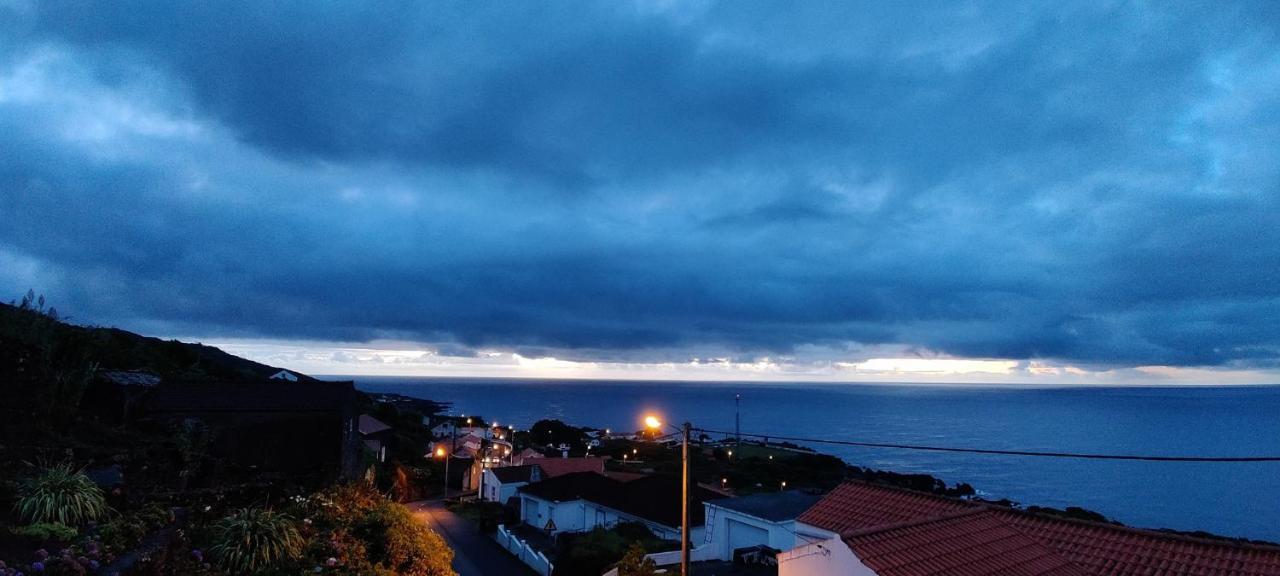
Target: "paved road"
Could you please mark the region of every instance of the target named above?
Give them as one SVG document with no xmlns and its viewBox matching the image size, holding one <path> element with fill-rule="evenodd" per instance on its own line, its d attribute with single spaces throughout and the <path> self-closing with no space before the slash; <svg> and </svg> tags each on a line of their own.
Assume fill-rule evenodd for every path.
<svg viewBox="0 0 1280 576">
<path fill-rule="evenodd" d="M 461 576 L 537 576 L 534 572 L 486 535 L 480 533 L 473 524 L 447 510 L 441 500 L 412 502 L 408 505 L 416 517 L 425 522 L 442 536 L 454 551 L 453 569 Z"/>
</svg>

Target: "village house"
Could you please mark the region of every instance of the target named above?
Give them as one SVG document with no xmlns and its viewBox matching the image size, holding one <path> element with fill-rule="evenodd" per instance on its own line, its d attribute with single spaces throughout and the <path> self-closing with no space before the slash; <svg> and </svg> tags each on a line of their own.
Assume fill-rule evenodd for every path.
<svg viewBox="0 0 1280 576">
<path fill-rule="evenodd" d="M 605 473 L 605 462 L 608 458 L 590 457 L 558 458 L 547 458 L 541 457 L 528 459 L 510 466 L 491 466 L 483 469 L 484 477 L 480 497 L 484 500 L 506 503 L 520 486 L 576 472 L 594 472 L 604 475 L 613 476 Z"/>
<path fill-rule="evenodd" d="M 206 427 L 211 439 L 209 452 L 230 465 L 289 475 L 316 474 L 354 478 L 360 473 L 360 437 L 357 429 L 356 392 L 352 382 L 291 381 L 280 380 L 273 382 L 219 382 L 161 383 L 140 402 L 139 410 L 146 420 L 173 425 L 196 420 Z"/>
<path fill-rule="evenodd" d="M 379 462 L 386 462 L 386 448 L 385 443 L 392 433 L 392 427 L 367 414 L 360 414 L 358 421 L 358 431 L 365 449 Z"/>
<path fill-rule="evenodd" d="M 820 495 L 799 491 L 790 491 L 760 493 L 746 496 L 707 501 L 703 503 L 706 528 L 703 540 L 693 542 L 697 559 L 732 561 L 737 551 L 765 547 L 775 552 L 795 548 L 798 539 L 804 542 L 826 539 L 825 532 L 816 530 L 807 532 L 797 525 L 797 517 L 820 500 Z"/>
<path fill-rule="evenodd" d="M 820 535 L 823 539 L 802 543 L 777 555 L 779 576 L 897 576 L 991 574 L 1014 576 L 1095 576 L 1182 575 L 1251 576 L 1280 573 L 1280 547 L 1206 539 L 1034 513 L 859 482 L 846 482 L 798 517 L 797 532 Z"/>
<path fill-rule="evenodd" d="M 490 468 L 485 468 L 484 473 L 483 489 L 481 496 L 483 500 L 501 503 L 505 503 L 516 495 L 517 488 L 543 480 L 541 469 L 536 465 L 521 465 Z"/>
<path fill-rule="evenodd" d="M 679 476 L 653 475 L 629 481 L 614 479 L 595 472 L 574 472 L 521 487 L 517 491 L 520 501 L 520 516 L 522 522 L 553 535 L 563 532 L 578 532 L 590 530 L 597 526 L 610 527 L 622 522 L 636 522 L 644 525 L 658 537 L 664 539 L 680 539 L 681 489 Z M 696 486 L 690 493 L 691 540 L 698 541 L 702 536 L 704 519 L 702 502 L 725 497 L 721 494 Z"/>
</svg>

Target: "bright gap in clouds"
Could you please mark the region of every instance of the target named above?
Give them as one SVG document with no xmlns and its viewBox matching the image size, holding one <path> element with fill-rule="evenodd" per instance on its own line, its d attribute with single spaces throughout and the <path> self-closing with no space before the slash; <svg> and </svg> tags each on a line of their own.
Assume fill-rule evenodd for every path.
<svg viewBox="0 0 1280 576">
<path fill-rule="evenodd" d="M 1030 361 L 937 357 L 886 356 L 847 360 L 774 358 L 739 360 L 727 358 L 696 358 L 681 362 L 578 361 L 548 356 L 531 356 L 508 350 L 482 349 L 466 356 L 456 356 L 428 345 L 382 342 L 353 344 L 264 340 L 231 340 L 204 342 L 249 359 L 310 374 L 347 377 L 366 376 L 414 377 L 663 380 L 764 382 L 866 382 L 944 384 L 1119 385 L 1123 384 L 1218 385 L 1270 384 L 1280 382 L 1278 371 L 1144 366 L 1128 369 L 1094 369 L 1044 360 Z"/>
</svg>

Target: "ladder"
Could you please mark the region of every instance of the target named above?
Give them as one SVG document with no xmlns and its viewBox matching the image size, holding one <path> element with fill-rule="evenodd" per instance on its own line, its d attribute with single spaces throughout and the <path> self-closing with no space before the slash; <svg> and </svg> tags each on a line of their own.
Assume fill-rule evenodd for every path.
<svg viewBox="0 0 1280 576">
<path fill-rule="evenodd" d="M 708 506 L 710 513 L 705 519 L 704 523 L 706 528 L 704 532 L 704 544 L 712 541 L 715 523 L 714 521 L 718 507 L 714 506 Z"/>
</svg>

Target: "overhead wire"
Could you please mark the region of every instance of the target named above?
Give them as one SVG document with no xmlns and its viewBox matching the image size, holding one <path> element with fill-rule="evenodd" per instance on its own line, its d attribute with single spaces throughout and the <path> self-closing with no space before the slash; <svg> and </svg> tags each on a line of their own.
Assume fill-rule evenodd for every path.
<svg viewBox="0 0 1280 576">
<path fill-rule="evenodd" d="M 730 437 L 739 436 L 765 439 L 766 443 L 771 439 L 789 442 L 817 443 L 858 447 L 973 454 L 1104 460 L 1140 461 L 1161 462 L 1244 463 L 1251 462 L 1280 462 L 1280 456 L 1192 456 L 1170 455 L 1120 454 L 1086 453 L 1053 451 L 1015 450 L 954 447 L 832 439 L 826 438 L 812 438 L 752 433 L 740 433 L 700 428 L 695 428 L 696 431 L 713 434 L 723 434 Z"/>
</svg>

